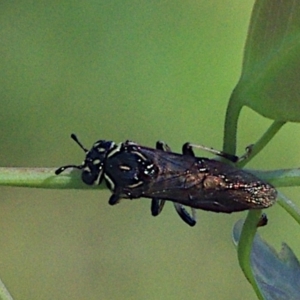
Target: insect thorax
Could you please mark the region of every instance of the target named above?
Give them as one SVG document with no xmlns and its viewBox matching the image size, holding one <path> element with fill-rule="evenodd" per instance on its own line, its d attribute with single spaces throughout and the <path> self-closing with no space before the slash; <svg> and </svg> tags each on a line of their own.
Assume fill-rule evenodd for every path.
<svg viewBox="0 0 300 300">
<path fill-rule="evenodd" d="M 157 176 L 158 168 L 153 162 L 151 158 L 144 153 L 141 147 L 129 141 L 120 144 L 108 154 L 104 164 L 104 178 L 109 188 L 113 191 L 118 190 L 122 191 L 130 197 L 133 190 L 142 190 Z"/>
</svg>

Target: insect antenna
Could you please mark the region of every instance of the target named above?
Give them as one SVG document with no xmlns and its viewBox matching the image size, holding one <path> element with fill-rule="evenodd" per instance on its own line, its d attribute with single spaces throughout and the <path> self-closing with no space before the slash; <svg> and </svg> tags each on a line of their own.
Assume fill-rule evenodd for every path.
<svg viewBox="0 0 300 300">
<path fill-rule="evenodd" d="M 83 165 L 65 165 L 67 166 L 63 166 L 59 168 L 55 171 L 55 174 L 58 175 L 65 171 L 65 170 L 69 168 L 73 168 L 82 169 L 83 167 Z M 71 137 L 80 147 L 86 154 L 88 151 L 79 140 L 75 134 L 73 133 L 72 132 Z"/>
<path fill-rule="evenodd" d="M 86 154 L 88 152 L 88 148 L 87 150 L 79 140 L 75 134 L 73 133 L 72 132 L 71 137 L 78 145 L 79 145 L 81 149 L 83 149 Z"/>
</svg>

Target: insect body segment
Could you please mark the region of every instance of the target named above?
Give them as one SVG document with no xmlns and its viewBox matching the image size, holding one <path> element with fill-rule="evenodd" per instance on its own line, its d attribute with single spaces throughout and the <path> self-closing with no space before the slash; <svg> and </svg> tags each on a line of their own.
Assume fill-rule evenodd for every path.
<svg viewBox="0 0 300 300">
<path fill-rule="evenodd" d="M 71 167 L 81 169 L 83 182 L 89 185 L 98 185 L 104 180 L 112 193 L 108 204 L 115 205 L 122 198 L 128 199 L 151 198 L 151 212 L 154 217 L 162 211 L 166 200 L 172 201 L 177 212 L 184 221 L 191 226 L 195 226 L 195 208 L 211 211 L 228 213 L 250 209 L 260 209 L 269 207 L 275 202 L 277 193 L 274 187 L 251 174 L 235 167 L 216 160 L 194 156 L 193 148 L 211 149 L 187 143 L 183 145 L 183 154 L 173 153 L 167 145 L 161 142 L 157 142 L 156 149 L 145 147 L 130 141 L 117 144 L 111 141 L 100 140 L 94 144 L 90 150 L 85 149 L 74 134 L 72 137 L 84 151 L 87 155 L 81 166 L 67 165 L 56 170 L 56 175 Z M 212 149 L 213 154 L 228 158 L 233 161 L 237 161 L 238 157 Z M 185 210 L 184 206 L 192 207 L 192 216 Z"/>
<path fill-rule="evenodd" d="M 174 207 L 178 214 L 188 225 L 193 226 L 196 224 L 196 213 L 194 208 L 190 208 L 192 209 L 192 216 L 186 211 L 182 204 L 175 202 L 173 202 Z M 159 215 L 163 208 L 166 200 L 162 200 L 157 198 L 152 198 L 151 207 L 151 212 L 153 216 L 155 216 Z M 161 151 L 171 152 L 171 148 L 166 144 L 164 142 L 158 141 L 156 144 L 156 149 L 163 150 Z M 183 147 L 183 153 L 186 155 L 190 155 L 194 156 L 192 149 L 191 147 L 190 149 L 187 142 Z"/>
</svg>

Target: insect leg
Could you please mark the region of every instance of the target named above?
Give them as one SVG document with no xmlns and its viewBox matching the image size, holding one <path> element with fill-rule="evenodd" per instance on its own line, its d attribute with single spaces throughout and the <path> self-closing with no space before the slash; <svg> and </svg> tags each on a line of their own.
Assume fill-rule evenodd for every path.
<svg viewBox="0 0 300 300">
<path fill-rule="evenodd" d="M 185 143 L 182 147 L 182 151 L 183 155 L 187 155 L 195 157 L 195 156 L 194 152 L 192 148 L 193 146 L 189 143 Z"/>
<path fill-rule="evenodd" d="M 193 154 L 192 148 L 195 148 L 203 150 L 209 152 L 218 156 L 223 157 L 233 162 L 236 162 L 240 159 L 237 156 L 230 154 L 208 147 L 202 145 L 198 145 L 189 143 L 185 143 L 183 146 L 183 154 L 185 154 L 189 155 Z"/>
<path fill-rule="evenodd" d="M 165 202 L 165 200 L 163 200 L 156 198 L 152 198 L 151 205 L 151 210 L 152 216 L 156 216 L 160 214 L 164 206 Z M 158 149 L 164 151 L 170 152 L 171 150 L 169 146 L 165 143 L 161 141 L 158 141 L 156 144 L 156 149 Z"/>
<path fill-rule="evenodd" d="M 260 219 L 257 224 L 257 227 L 262 227 L 266 225 L 267 225 L 268 221 L 267 215 L 264 213 L 263 213 L 260 218 Z"/>
<path fill-rule="evenodd" d="M 173 202 L 175 208 L 178 214 L 184 222 L 186 222 L 188 225 L 193 226 L 196 224 L 195 214 L 195 210 L 196 209 L 192 208 L 192 212 L 193 216 L 191 216 L 181 204 Z"/>
<path fill-rule="evenodd" d="M 108 203 L 111 205 L 115 205 L 115 204 L 119 203 L 120 199 L 120 198 L 119 194 L 114 193 L 114 195 L 113 193 L 109 199 Z"/>
<path fill-rule="evenodd" d="M 177 203 L 173 202 L 174 207 L 178 214 L 184 222 L 186 222 L 188 225 L 193 226 L 196 224 L 196 220 L 195 215 L 196 217 L 196 212 L 194 208 L 192 208 L 192 216 L 188 213 L 182 204 Z M 183 147 L 182 150 L 184 155 L 186 155 L 195 156 L 191 144 L 186 143 Z M 158 203 L 159 199 L 154 199 L 156 200 L 152 200 L 152 205 L 151 207 L 152 213 L 153 215 L 153 206 L 155 209 L 155 204 L 157 208 L 159 208 L 159 213 L 160 213 L 163 207 L 163 205 L 165 201 L 161 199 Z M 171 152 L 171 148 L 165 143 L 159 140 L 156 144 L 156 149 L 159 149 L 164 151 Z M 158 201 L 155 203 L 153 201 Z"/>
<path fill-rule="evenodd" d="M 239 162 L 243 161 L 247 159 L 251 156 L 252 150 L 254 146 L 253 144 L 249 145 L 245 148 L 245 153 L 243 155 L 239 157 L 238 162 Z"/>
<path fill-rule="evenodd" d="M 173 203 L 176 211 L 183 221 L 187 223 L 188 225 L 193 226 L 196 224 L 196 211 L 193 207 L 191 210 L 192 210 L 192 217 L 181 204 L 177 203 Z M 195 156 L 194 152 L 190 143 L 185 143 L 182 148 L 182 151 L 184 155 Z"/>
<path fill-rule="evenodd" d="M 152 216 L 156 216 L 159 215 L 163 208 L 165 203 L 165 200 L 161 200 L 156 198 L 152 198 L 151 205 L 151 210 Z"/>
<path fill-rule="evenodd" d="M 163 150 L 161 151 L 171 152 L 171 149 L 165 142 L 161 141 L 157 141 L 156 144 L 156 149 Z"/>
<path fill-rule="evenodd" d="M 192 208 L 192 216 L 188 213 L 182 204 L 177 203 L 173 202 L 174 207 L 178 214 L 184 222 L 186 222 L 188 225 L 193 226 L 196 224 L 196 212 L 194 208 Z M 159 214 L 162 210 L 165 202 L 165 200 L 161 200 L 154 198 L 153 200 L 152 198 L 151 211 L 153 216 L 155 216 Z M 156 144 L 156 149 L 163 150 L 161 151 L 171 152 L 171 148 L 165 143 L 159 140 Z M 192 145 L 191 145 L 187 143 L 183 146 L 182 150 L 184 155 L 186 155 L 195 156 L 193 151 L 192 149 Z"/>
</svg>

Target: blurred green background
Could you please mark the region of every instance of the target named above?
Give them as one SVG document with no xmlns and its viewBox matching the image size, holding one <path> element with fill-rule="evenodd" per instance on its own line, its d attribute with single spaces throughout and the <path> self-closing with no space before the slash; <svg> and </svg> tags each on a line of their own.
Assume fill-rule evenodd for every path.
<svg viewBox="0 0 300 300">
<path fill-rule="evenodd" d="M 70 163 L 79 164 L 83 159 L 83 153 L 69 137 L 73 131 L 88 148 L 98 139 L 111 139 L 118 142 L 130 139 L 147 146 L 153 146 L 157 140 L 164 140 L 177 152 L 185 141 L 207 145 L 221 150 L 222 144 L 224 116 L 229 96 L 239 77 L 241 67 L 243 46 L 254 1 L 225 0 L 210 1 L 2 1 L 0 12 L 0 139 L 1 143 L 0 166 L 39 167 L 56 167 Z M 239 269 L 235 250 L 231 241 L 231 230 L 234 223 L 246 213 L 228 215 L 198 211 L 198 226 L 190 228 L 180 220 L 170 202 L 158 218 L 151 217 L 149 200 L 124 201 L 112 208 L 107 203 L 109 193 L 104 191 L 61 191 L 0 187 L 0 277 L 16 299 L 207 299 L 255 299 L 254 293 Z M 298 124 L 288 124 L 248 167 L 263 169 L 286 168 L 300 165 Z M 268 209 L 269 225 L 259 231 L 278 251 L 281 241 L 286 241 L 300 257 L 300 236 L 297 224 L 278 206 Z M 244 108 L 240 122 L 238 154 L 242 154 L 244 147 L 256 141 L 272 122 Z M 283 191 L 300 205 L 299 189 L 286 189 Z"/>
</svg>

